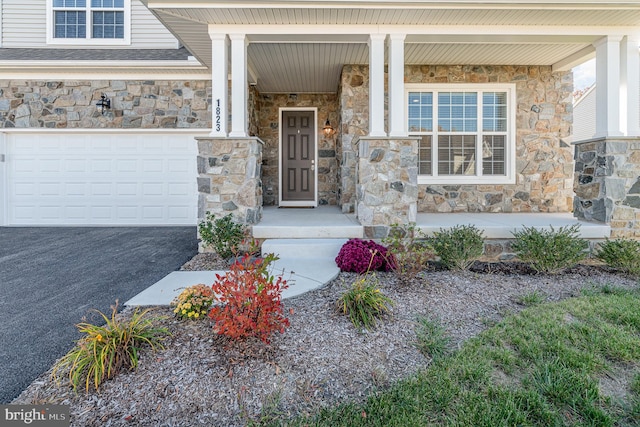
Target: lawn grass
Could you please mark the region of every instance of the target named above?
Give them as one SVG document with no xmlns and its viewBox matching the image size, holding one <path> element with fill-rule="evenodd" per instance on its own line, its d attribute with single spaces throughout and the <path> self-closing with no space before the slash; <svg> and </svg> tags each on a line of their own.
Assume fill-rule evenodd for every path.
<svg viewBox="0 0 640 427">
<path fill-rule="evenodd" d="M 274 420 L 266 424 L 306 426 L 423 426 L 635 426 L 640 425 L 640 292 L 606 288 L 601 292 L 591 292 L 587 295 L 554 303 L 536 305 L 506 319 L 465 344 L 459 351 L 436 358 L 429 367 L 386 391 L 371 397 L 362 405 L 350 404 L 323 410 L 310 418 L 300 418 L 292 421 Z"/>
</svg>

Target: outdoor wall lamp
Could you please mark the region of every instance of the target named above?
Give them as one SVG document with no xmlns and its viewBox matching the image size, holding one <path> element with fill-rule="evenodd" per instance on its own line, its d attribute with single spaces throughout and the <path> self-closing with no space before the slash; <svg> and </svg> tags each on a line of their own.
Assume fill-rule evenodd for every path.
<svg viewBox="0 0 640 427">
<path fill-rule="evenodd" d="M 110 109 L 111 107 L 111 101 L 105 94 L 101 94 L 101 99 L 97 101 L 96 106 L 101 108 L 101 114 L 104 115 L 105 111 L 105 109 Z"/>
<path fill-rule="evenodd" d="M 330 137 L 334 135 L 336 131 L 331 125 L 329 120 L 328 117 L 323 128 L 323 132 L 326 137 Z"/>
</svg>

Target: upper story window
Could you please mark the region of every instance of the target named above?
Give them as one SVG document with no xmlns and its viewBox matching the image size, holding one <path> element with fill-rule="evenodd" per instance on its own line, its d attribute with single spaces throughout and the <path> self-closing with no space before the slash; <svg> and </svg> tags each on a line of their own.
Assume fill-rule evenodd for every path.
<svg viewBox="0 0 640 427">
<path fill-rule="evenodd" d="M 48 42 L 54 44 L 128 44 L 130 36 L 130 0 L 49 0 L 50 10 L 48 24 Z"/>
<path fill-rule="evenodd" d="M 444 85 L 406 84 L 406 100 L 407 104 L 408 134 L 421 137 L 419 144 L 419 183 L 450 184 L 500 184 L 515 183 L 515 86 L 510 84 L 494 85 L 470 85 L 464 84 Z"/>
</svg>

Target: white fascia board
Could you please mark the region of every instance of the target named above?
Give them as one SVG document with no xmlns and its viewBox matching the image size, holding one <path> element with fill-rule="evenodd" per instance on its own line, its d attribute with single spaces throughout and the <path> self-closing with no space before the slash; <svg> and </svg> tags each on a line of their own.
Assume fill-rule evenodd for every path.
<svg viewBox="0 0 640 427">
<path fill-rule="evenodd" d="M 157 80 L 169 81 L 178 80 L 184 81 L 189 80 L 198 80 L 211 81 L 211 75 L 209 72 L 203 73 L 191 73 L 181 70 L 174 72 L 163 72 L 156 69 L 152 70 L 127 70 L 118 72 L 92 69 L 93 70 L 74 69 L 57 69 L 53 70 L 49 69 L 32 70 L 18 69 L 7 70 L 0 68 L 0 80 L 41 80 L 45 81 L 58 80 Z"/>
<path fill-rule="evenodd" d="M 160 68 L 164 69 L 168 68 L 173 69 L 187 68 L 194 69 L 206 69 L 208 68 L 196 60 L 160 60 L 156 61 L 122 60 L 110 60 L 106 61 L 82 60 L 75 61 L 67 60 L 7 60 L 0 62 L 0 69 L 7 68 L 68 68 L 75 69 L 79 68 L 92 69 L 92 68 L 106 70 L 117 68 Z"/>
<path fill-rule="evenodd" d="M 2 151 L 2 137 L 6 134 L 51 134 L 55 133 L 64 134 L 185 134 L 194 135 L 194 137 L 207 137 L 211 129 L 205 128 L 148 128 L 140 129 L 132 128 L 128 129 L 118 128 L 2 128 L 0 131 L 0 154 Z"/>
<path fill-rule="evenodd" d="M 584 10 L 595 9 L 640 9 L 637 0 L 618 0 L 614 3 L 605 1 L 563 0 L 538 0 L 534 2 L 530 0 L 494 0 L 490 1 L 478 0 L 451 0 L 447 1 L 429 0 L 406 0 L 400 1 L 378 0 L 326 0 L 322 2 L 315 0 L 282 0 L 278 1 L 260 0 L 241 1 L 243 0 L 227 1 L 193 0 L 182 2 L 174 0 L 151 0 L 145 1 L 148 8 L 187 9 L 219 9 L 223 8 L 234 9 L 269 8 L 302 8 L 325 9 L 359 8 L 376 9 L 529 9 L 580 9 Z"/>
<path fill-rule="evenodd" d="M 333 24 L 321 25 L 266 25 L 237 24 L 229 25 L 217 25 L 209 24 L 209 34 L 229 34 L 233 33 L 256 34 L 261 35 L 261 41 L 266 41 L 265 35 L 274 35 L 280 37 L 284 35 L 324 35 L 328 34 L 337 35 L 389 34 L 397 33 L 410 35 L 454 36 L 458 37 L 478 35 L 487 36 L 498 36 L 502 35 L 517 36 L 542 36 L 546 37 L 555 36 L 592 36 L 617 35 L 623 36 L 631 34 L 640 35 L 640 28 L 635 26 L 622 26 L 618 27 L 602 26 L 551 26 L 503 25 L 499 26 L 491 25 L 465 25 L 445 25 L 435 26 L 413 25 L 337 25 Z"/>
</svg>

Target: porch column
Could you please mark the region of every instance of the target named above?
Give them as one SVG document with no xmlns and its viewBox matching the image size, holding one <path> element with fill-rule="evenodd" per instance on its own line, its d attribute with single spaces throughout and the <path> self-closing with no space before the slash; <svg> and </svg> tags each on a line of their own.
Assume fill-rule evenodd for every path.
<svg viewBox="0 0 640 427">
<path fill-rule="evenodd" d="M 227 137 L 228 129 L 228 40 L 226 34 L 209 33 L 212 41 L 212 130 L 209 136 L 216 137 Z"/>
<path fill-rule="evenodd" d="M 385 34 L 371 34 L 369 38 L 369 132 L 369 136 L 379 137 L 386 136 L 384 128 L 384 43 L 386 36 Z"/>
<path fill-rule="evenodd" d="M 247 129 L 247 114 L 248 97 L 247 86 L 247 39 L 245 34 L 230 34 L 229 37 L 231 41 L 231 75 L 232 83 L 231 91 L 232 99 L 231 106 L 232 112 L 230 137 L 240 138 L 248 136 Z"/>
<path fill-rule="evenodd" d="M 640 136 L 640 83 L 639 79 L 640 73 L 640 54 L 639 50 L 640 42 L 637 36 L 627 36 L 622 41 L 621 51 L 622 85 L 627 87 L 623 94 L 623 111 L 626 106 L 626 115 L 621 116 L 625 122 L 623 127 L 626 131 L 626 136 Z"/>
<path fill-rule="evenodd" d="M 596 133 L 594 137 L 622 136 L 620 122 L 620 85 L 621 81 L 620 64 L 620 42 L 623 38 L 619 36 L 607 36 L 600 39 L 593 44 L 596 50 Z"/>
<path fill-rule="evenodd" d="M 404 100 L 404 41 L 407 34 L 390 34 L 388 42 L 388 74 L 389 72 L 388 95 L 389 137 L 400 137 L 407 136 Z"/>
</svg>

